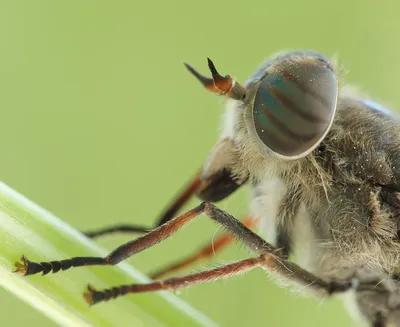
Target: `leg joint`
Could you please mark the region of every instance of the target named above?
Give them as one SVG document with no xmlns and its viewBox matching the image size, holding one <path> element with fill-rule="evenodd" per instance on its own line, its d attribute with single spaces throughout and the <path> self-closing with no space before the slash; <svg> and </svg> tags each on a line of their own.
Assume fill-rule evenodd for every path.
<svg viewBox="0 0 400 327">
<path fill-rule="evenodd" d="M 347 291 L 351 289 L 353 284 L 351 283 L 353 282 L 341 282 L 341 283 L 333 281 L 328 283 L 327 294 L 328 295 L 330 296 L 336 293 L 342 293 Z"/>
<path fill-rule="evenodd" d="M 120 259 L 116 257 L 111 254 L 107 256 L 106 255 L 105 259 L 104 259 L 107 265 L 114 265 L 118 264 L 121 260 L 118 260 Z"/>
<path fill-rule="evenodd" d="M 201 211 L 205 212 L 207 215 L 212 216 L 215 212 L 215 210 L 219 210 L 217 206 L 211 202 L 205 201 L 206 202 L 202 202 L 200 206 L 201 206 Z"/>
<path fill-rule="evenodd" d="M 212 203 L 207 201 L 203 201 L 201 204 L 194 209 L 197 212 L 210 212 L 216 206 Z"/>
<path fill-rule="evenodd" d="M 278 260 L 278 257 L 275 255 L 271 253 L 264 253 L 259 256 L 260 263 L 261 262 L 264 267 L 268 267 L 270 269 L 274 269 Z"/>
</svg>

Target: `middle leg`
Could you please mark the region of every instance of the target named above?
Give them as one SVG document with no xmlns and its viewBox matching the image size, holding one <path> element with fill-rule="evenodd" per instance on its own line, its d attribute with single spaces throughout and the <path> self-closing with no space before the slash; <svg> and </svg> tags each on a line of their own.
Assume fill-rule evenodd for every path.
<svg viewBox="0 0 400 327">
<path fill-rule="evenodd" d="M 164 276 L 185 268 L 201 260 L 207 259 L 231 244 L 234 240 L 234 237 L 230 233 L 225 233 L 218 237 L 212 244 L 208 244 L 197 251 L 193 254 L 188 256 L 170 265 L 160 269 L 149 275 L 153 279 L 159 279 Z M 246 227 L 251 228 L 256 225 L 257 225 L 258 219 L 250 216 L 245 218 L 246 219 L 241 220 Z"/>
<path fill-rule="evenodd" d="M 194 285 L 207 283 L 235 276 L 246 272 L 258 267 L 262 267 L 269 272 L 301 285 L 309 289 L 320 296 L 328 296 L 334 293 L 344 292 L 350 289 L 352 285 L 351 281 L 342 283 L 327 282 L 308 272 L 291 262 L 270 253 L 264 253 L 257 257 L 242 260 L 216 268 L 180 277 L 175 277 L 144 284 L 138 284 L 124 285 L 98 291 L 93 287 L 89 285 L 87 291 L 84 295 L 85 300 L 91 305 L 119 297 L 127 294 L 159 291 L 166 290 L 174 290 L 189 287 Z"/>
</svg>

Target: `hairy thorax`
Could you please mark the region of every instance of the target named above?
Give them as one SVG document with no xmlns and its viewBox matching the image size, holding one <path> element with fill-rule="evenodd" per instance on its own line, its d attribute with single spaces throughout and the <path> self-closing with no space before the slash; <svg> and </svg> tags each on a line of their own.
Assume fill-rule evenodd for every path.
<svg viewBox="0 0 400 327">
<path fill-rule="evenodd" d="M 241 157 L 233 170 L 238 176 L 245 171 L 250 177 L 252 188 L 252 213 L 261 219 L 261 228 L 269 241 L 279 247 L 280 238 L 290 246 L 292 255 L 301 266 L 308 269 L 322 277 L 332 280 L 345 279 L 366 271 L 375 276 L 385 276 L 400 273 L 400 245 L 398 236 L 400 211 L 400 197 L 390 189 L 397 181 L 394 171 L 398 171 L 399 159 L 391 157 L 391 145 L 400 143 L 397 139 L 400 131 L 382 118 L 343 97 L 332 128 L 326 138 L 312 154 L 301 159 L 290 161 L 283 161 L 268 154 L 260 144 L 252 141 L 251 116 L 246 108 L 234 105 L 228 108 L 226 119 L 231 120 L 235 125 L 225 124 L 224 134 L 234 139 Z M 375 135 L 376 124 L 386 124 L 387 135 Z"/>
</svg>

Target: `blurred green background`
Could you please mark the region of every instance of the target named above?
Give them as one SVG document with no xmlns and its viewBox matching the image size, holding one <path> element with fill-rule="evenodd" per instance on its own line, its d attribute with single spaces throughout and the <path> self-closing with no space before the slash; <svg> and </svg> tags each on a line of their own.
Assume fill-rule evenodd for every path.
<svg viewBox="0 0 400 327">
<path fill-rule="evenodd" d="M 317 1 L 175 1 L 2 1 L 0 5 L 0 99 L 1 117 L 0 140 L 0 176 L 3 181 L 80 230 L 84 230 L 118 222 L 152 225 L 165 205 L 202 163 L 217 138 L 222 106 L 222 100 L 204 91 L 183 67 L 182 62 L 186 60 L 203 72 L 207 71 L 206 56 L 211 56 L 221 73 L 230 73 L 243 82 L 265 57 L 279 50 L 289 48 L 311 48 L 328 55 L 336 55 L 349 71 L 345 81 L 355 83 L 375 98 L 400 108 L 400 94 L 397 89 L 400 75 L 398 34 L 400 30 L 399 3 L 387 1 L 383 5 L 374 0 L 321 2 Z M 297 296 L 275 285 L 260 269 L 231 280 L 182 290 L 178 295 L 223 326 L 353 326 L 352 321 L 337 300 L 318 301 Z M 135 266 L 146 273 L 189 253 L 212 238 L 218 227 L 202 218 L 189 226 L 175 237 L 131 260 Z M 27 321 L 33 326 L 54 326 L 52 322 L 3 290 L 0 290 L 0 326 L 25 326 Z M 248 256 L 248 252 L 234 244 L 210 263 L 200 263 L 197 269 Z M 244 190 L 220 205 L 239 217 L 247 211 L 246 194 Z M 124 235 L 102 238 L 98 243 L 111 249 L 131 237 Z"/>
</svg>

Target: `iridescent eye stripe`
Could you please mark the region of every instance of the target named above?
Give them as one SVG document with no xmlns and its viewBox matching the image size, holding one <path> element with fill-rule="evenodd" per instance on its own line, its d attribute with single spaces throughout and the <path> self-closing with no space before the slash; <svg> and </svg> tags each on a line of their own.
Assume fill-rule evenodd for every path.
<svg viewBox="0 0 400 327">
<path fill-rule="evenodd" d="M 265 145 L 277 153 L 289 157 L 297 157 L 313 149 L 327 131 L 333 119 L 336 107 L 337 89 L 337 81 L 334 72 L 323 63 L 305 60 L 304 62 L 289 63 L 284 67 L 266 75 L 259 83 L 254 101 L 253 114 L 255 128 L 258 135 Z"/>
<path fill-rule="evenodd" d="M 320 101 L 323 105 L 322 108 L 326 108 L 329 107 L 329 104 L 324 97 L 320 94 L 308 88 L 296 79 L 294 74 L 284 69 L 281 73 L 285 78 L 295 84 L 300 90 L 313 96 L 316 100 Z"/>
<path fill-rule="evenodd" d="M 266 125 L 270 123 L 272 123 L 279 131 L 283 131 L 286 135 L 294 139 L 295 140 L 299 140 L 308 141 L 315 137 L 315 134 L 307 135 L 301 135 L 296 133 L 292 131 L 283 123 L 278 120 L 271 112 L 272 111 L 267 108 L 266 108 L 264 104 L 260 104 L 264 109 L 262 112 L 265 117 L 259 117 L 262 122 Z M 266 117 L 267 119 L 264 118 Z"/>
<path fill-rule="evenodd" d="M 263 130 L 262 132 L 265 136 L 267 138 L 271 141 L 272 144 L 276 145 L 276 148 L 272 148 L 273 151 L 276 151 L 278 149 L 285 153 L 291 151 L 290 146 L 288 147 L 291 143 L 286 140 L 286 138 L 280 138 L 276 137 L 276 133 L 271 132 L 267 130 Z"/>
<path fill-rule="evenodd" d="M 285 79 L 282 75 L 275 74 L 269 76 L 261 83 L 256 101 L 258 106 L 261 106 L 259 114 L 264 115 L 276 126 L 278 127 L 278 131 L 283 132 L 293 138 L 303 140 L 311 140 L 315 133 L 306 133 L 312 129 L 316 126 L 321 126 L 325 127 L 329 121 L 316 112 L 307 111 L 307 107 L 303 108 L 307 99 L 309 105 L 311 104 L 320 106 L 320 102 L 304 98 L 310 96 L 300 90 L 297 85 Z M 282 101 L 284 98 L 289 100 L 289 96 L 292 100 Z M 267 121 L 259 117 L 264 123 Z M 298 100 L 295 105 L 293 100 Z M 275 95 L 279 93 L 280 97 Z"/>
<path fill-rule="evenodd" d="M 283 105 L 294 113 L 309 121 L 317 123 L 326 123 L 327 121 L 326 117 L 321 117 L 311 113 L 307 112 L 300 108 L 297 104 L 290 100 L 290 98 L 283 94 L 278 88 L 274 87 L 270 87 L 270 90 L 275 97 L 278 98 Z"/>
</svg>

